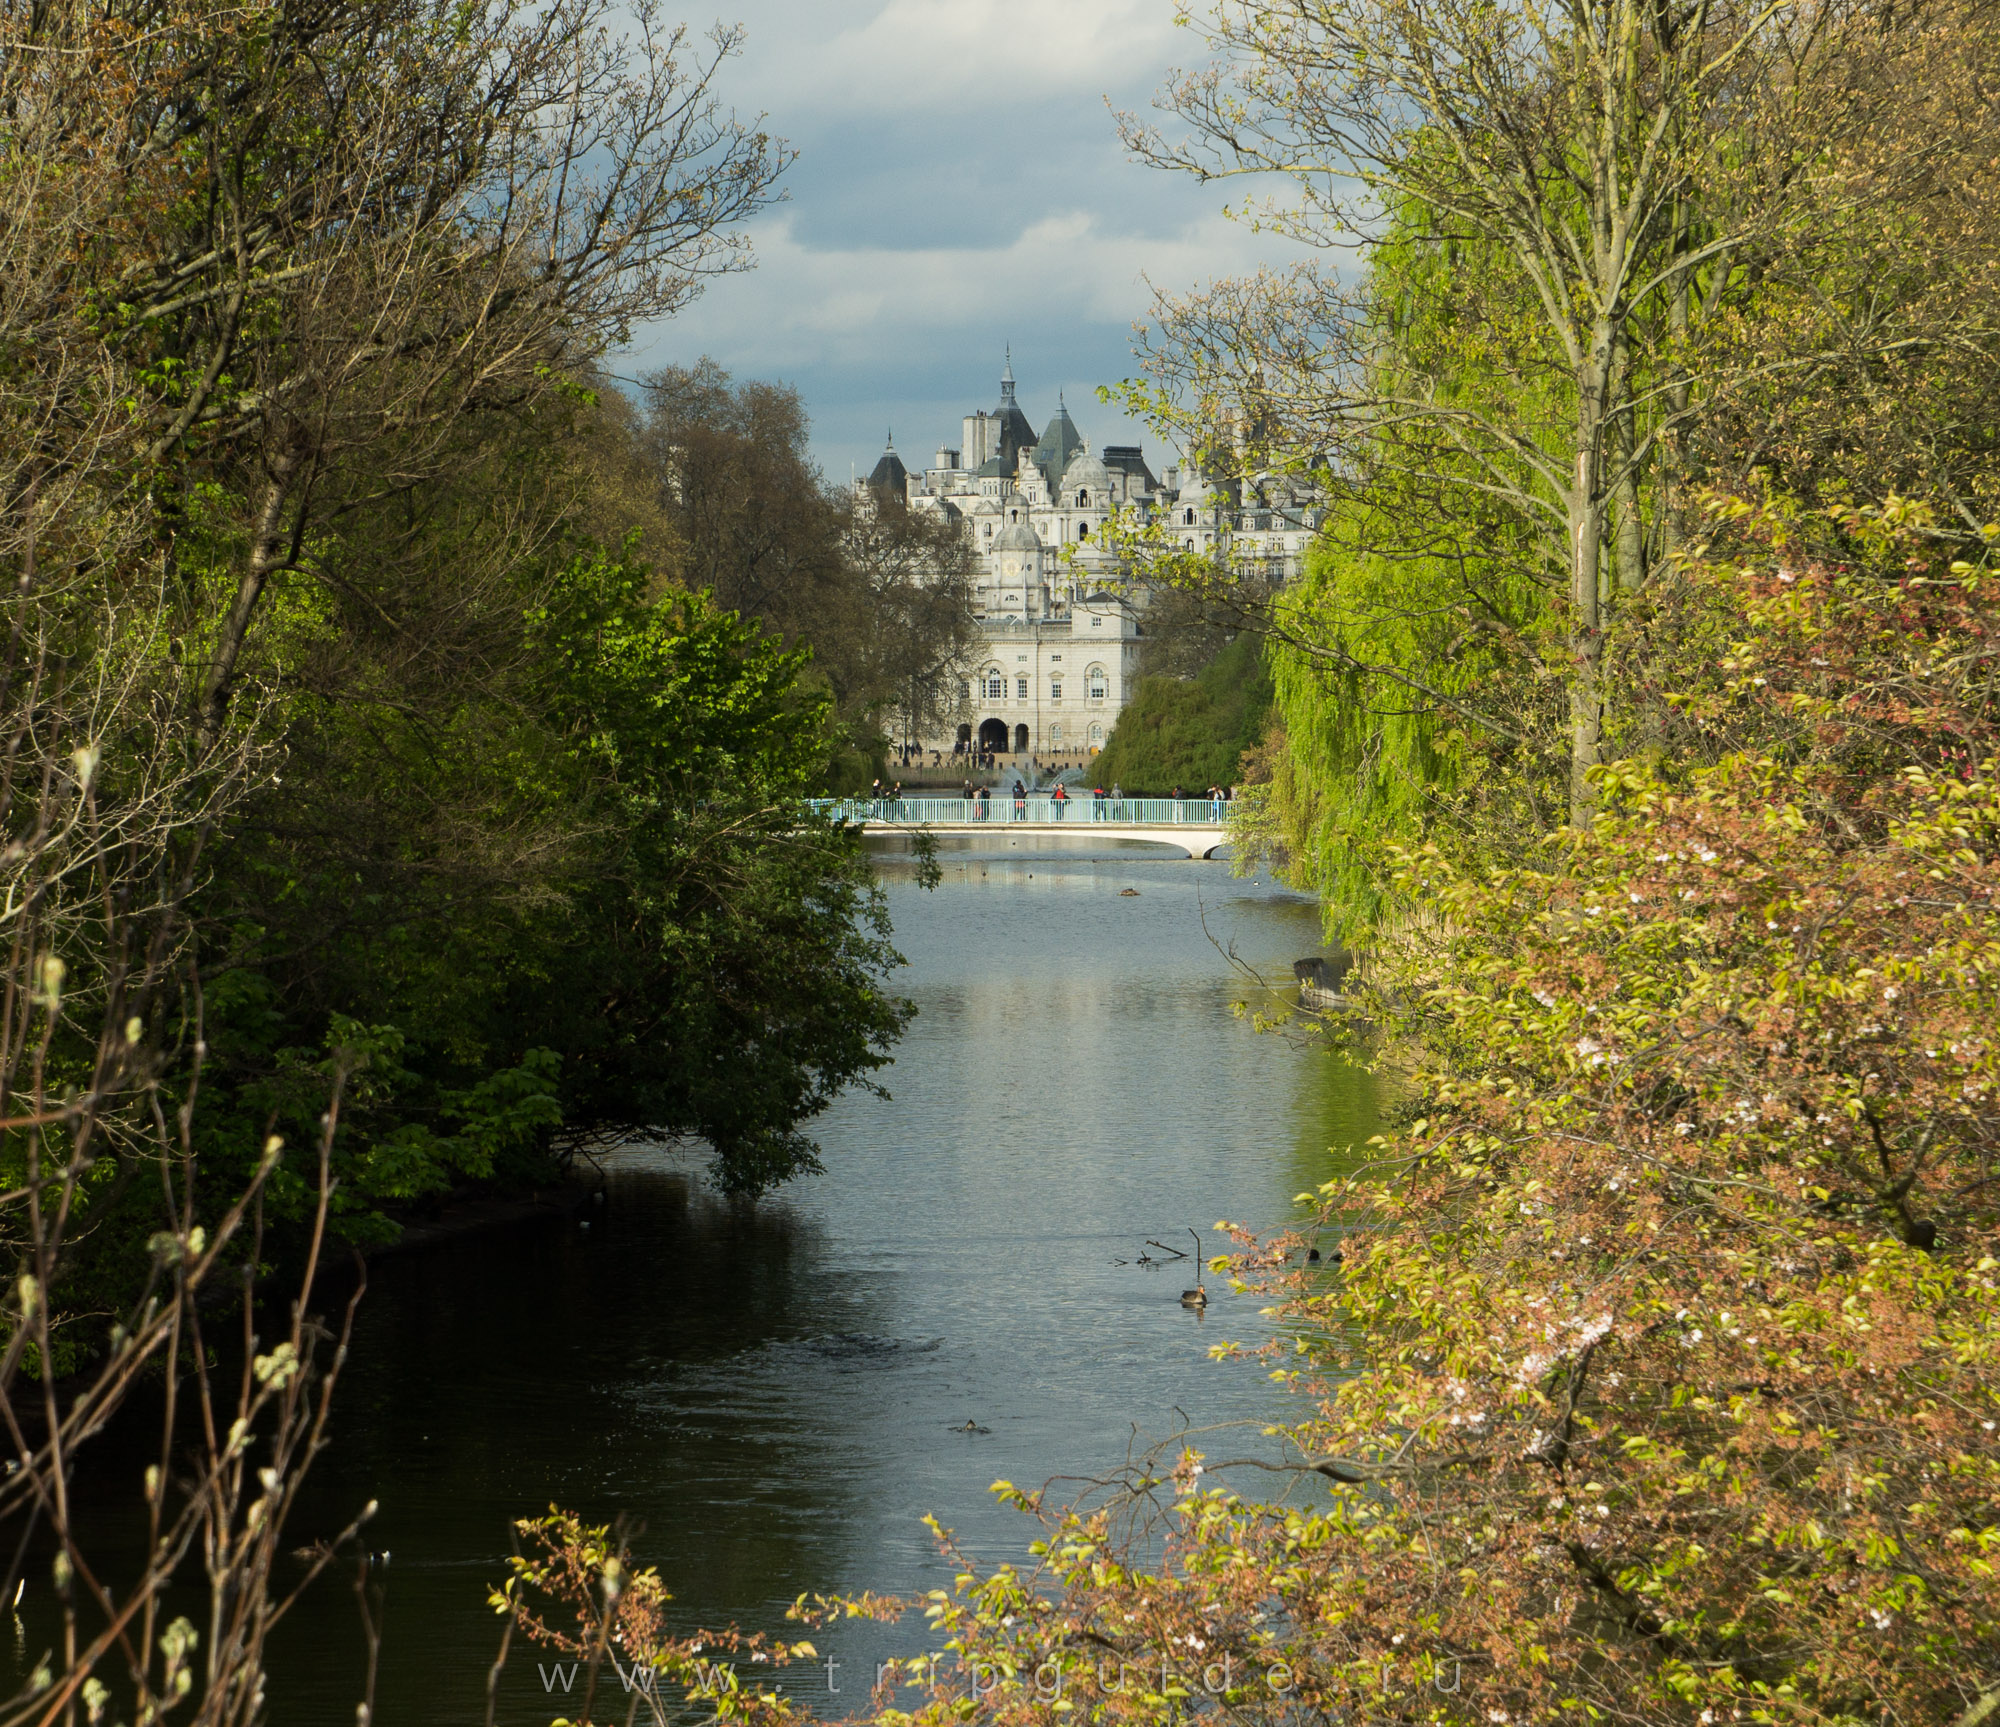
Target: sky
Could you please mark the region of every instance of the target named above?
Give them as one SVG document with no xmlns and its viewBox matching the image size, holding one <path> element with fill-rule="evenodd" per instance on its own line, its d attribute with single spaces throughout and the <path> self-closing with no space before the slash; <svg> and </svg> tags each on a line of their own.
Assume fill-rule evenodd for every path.
<svg viewBox="0 0 2000 1727">
<path fill-rule="evenodd" d="M 963 415 L 997 404 L 1004 350 L 1010 343 L 1022 407 L 1039 431 L 1056 410 L 1059 390 L 1090 446 L 1144 441 L 1156 473 L 1173 455 L 1094 397 L 1097 388 L 1135 374 L 1131 327 L 1152 301 L 1148 282 L 1176 291 L 1255 266 L 1259 240 L 1223 217 L 1224 190 L 1127 161 L 1109 107 L 1147 108 L 1172 65 L 1200 61 L 1200 40 L 1173 27 L 1171 0 L 738 0 L 728 16 L 747 26 L 746 50 L 721 73 L 722 92 L 743 117 L 758 115 L 801 153 L 783 182 L 788 197 L 752 226 L 758 264 L 752 273 L 722 279 L 671 322 L 641 332 L 614 364 L 624 374 L 711 357 L 734 375 L 795 385 L 813 418 L 813 454 L 832 482 L 873 467 L 889 429 L 910 468 L 929 465 L 939 445 L 958 446 Z"/>
</svg>

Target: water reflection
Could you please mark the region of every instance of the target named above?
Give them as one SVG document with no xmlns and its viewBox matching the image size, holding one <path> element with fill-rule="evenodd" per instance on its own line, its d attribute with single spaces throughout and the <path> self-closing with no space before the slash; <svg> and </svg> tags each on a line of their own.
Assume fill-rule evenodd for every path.
<svg viewBox="0 0 2000 1727">
<path fill-rule="evenodd" d="M 383 1504 L 371 1544 L 393 1551 L 380 1697 L 385 1719 L 476 1722 L 497 1629 L 483 1592 L 501 1574 L 508 1518 L 561 1502 L 598 1519 L 629 1512 L 690 1621 L 780 1627 L 783 1606 L 803 1590 L 933 1587 L 947 1580 L 919 1518 L 934 1511 L 980 1551 L 1017 1556 L 1027 1530 L 986 1493 L 997 1476 L 1025 1483 L 1113 1466 L 1139 1436 L 1270 1412 L 1264 1368 L 1207 1359 L 1219 1338 L 1261 1336 L 1263 1321 L 1213 1280 L 1205 1316 L 1179 1306 L 1187 1265 L 1137 1266 L 1146 1241 L 1179 1242 L 1222 1216 L 1270 1225 L 1333 1166 L 1328 1152 L 1375 1131 L 1369 1082 L 1348 1067 L 1253 1032 L 1228 1012 L 1241 987 L 1215 942 L 1274 977 L 1317 946 L 1314 908 L 1296 895 L 1140 850 L 1082 858 L 1055 846 L 946 856 L 942 886 L 925 894 L 894 859 L 883 864 L 918 1017 L 887 1078 L 893 1099 L 847 1096 L 819 1124 L 828 1173 L 752 1206 L 721 1200 L 688 1162 L 655 1152 L 615 1160 L 605 1201 L 579 1222 L 531 1222 L 378 1265 L 363 1313 L 334 1441 L 298 1536 L 331 1530 L 369 1496 Z M 327 1584 L 304 1602 L 277 1648 L 273 1718 L 351 1720 L 361 1646 L 346 1585 Z M 836 1705 L 903 1636 L 851 1640 Z M 518 1713 L 542 1701 L 532 1660 L 517 1660 L 505 1684 Z"/>
</svg>

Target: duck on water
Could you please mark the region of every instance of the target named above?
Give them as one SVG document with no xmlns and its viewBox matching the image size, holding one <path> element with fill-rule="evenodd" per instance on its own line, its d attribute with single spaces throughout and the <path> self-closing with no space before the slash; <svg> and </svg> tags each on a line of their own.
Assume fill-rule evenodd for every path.
<svg viewBox="0 0 2000 1727">
<path fill-rule="evenodd" d="M 1197 1285 L 1192 1289 L 1183 1291 L 1180 1297 L 1181 1305 L 1192 1308 L 1205 1308 L 1208 1300 L 1201 1280 L 1202 1254 L 1201 1238 L 1198 1232 L 1191 1228 L 1190 1233 L 1194 1236 L 1197 1246 Z"/>
</svg>

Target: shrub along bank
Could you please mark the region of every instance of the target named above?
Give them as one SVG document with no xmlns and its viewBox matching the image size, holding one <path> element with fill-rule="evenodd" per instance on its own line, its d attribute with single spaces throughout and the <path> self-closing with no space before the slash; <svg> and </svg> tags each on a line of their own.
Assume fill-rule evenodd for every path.
<svg viewBox="0 0 2000 1727">
<path fill-rule="evenodd" d="M 1190 680 L 1155 674 L 1141 677 L 1108 742 L 1090 770 L 1094 783 L 1117 783 L 1129 793 L 1164 797 L 1175 785 L 1194 792 L 1214 784 L 1235 785 L 1242 777 L 1244 752 L 1257 746 L 1265 734 L 1272 706 L 1272 683 L 1264 661 L 1261 636 L 1246 634 L 1237 637 Z"/>
</svg>

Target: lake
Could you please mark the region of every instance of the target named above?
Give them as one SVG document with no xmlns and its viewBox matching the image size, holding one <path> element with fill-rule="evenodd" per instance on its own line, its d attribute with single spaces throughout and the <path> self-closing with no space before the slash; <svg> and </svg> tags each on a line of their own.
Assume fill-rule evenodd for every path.
<svg viewBox="0 0 2000 1727">
<path fill-rule="evenodd" d="M 389 1553 L 378 1721 L 477 1723 L 499 1628 L 485 1594 L 503 1573 L 509 1519 L 560 1504 L 605 1522 L 622 1512 L 643 1525 L 638 1556 L 660 1569 L 688 1623 L 785 1630 L 784 1607 L 803 1591 L 912 1590 L 950 1583 L 921 1517 L 933 1512 L 983 1559 L 1020 1558 L 1034 1528 L 987 1492 L 996 1477 L 1027 1486 L 1114 1469 L 1132 1448 L 1188 1427 L 1251 1422 L 1250 1436 L 1215 1439 L 1240 1451 L 1282 1405 L 1262 1363 L 1210 1361 L 1214 1343 L 1267 1335 L 1255 1303 L 1211 1281 L 1205 1314 L 1180 1306 L 1190 1262 L 1156 1263 L 1222 1218 L 1275 1226 L 1377 1126 L 1373 1081 L 1335 1057 L 1255 1030 L 1230 1012 L 1254 987 L 1229 959 L 1288 984 L 1291 960 L 1320 950 L 1315 906 L 1299 894 L 1156 851 L 994 837 L 985 853 L 945 848 L 936 890 L 922 890 L 906 857 L 880 858 L 916 1020 L 883 1079 L 892 1097 L 848 1094 L 816 1124 L 826 1172 L 748 1204 L 711 1191 L 695 1157 L 641 1151 L 610 1159 L 605 1200 L 581 1212 L 472 1234 L 374 1267 L 326 1456 L 295 1537 L 328 1533 L 371 1496 L 382 1505 L 368 1544 Z M 352 1722 L 364 1650 L 347 1575 L 316 1584 L 274 1646 L 271 1718 L 293 1724 Z M 815 1636 L 834 1668 L 793 1667 L 787 1686 L 833 1711 L 862 1700 L 873 1660 L 922 1647 L 921 1625 Z M 503 1682 L 502 1720 L 549 1719 L 533 1652 L 518 1650 Z M 101 1539 L 111 1540 L 138 1500 L 99 1475 L 88 1482 Z M 48 1636 L 30 1602 L 29 1640 Z"/>
</svg>

